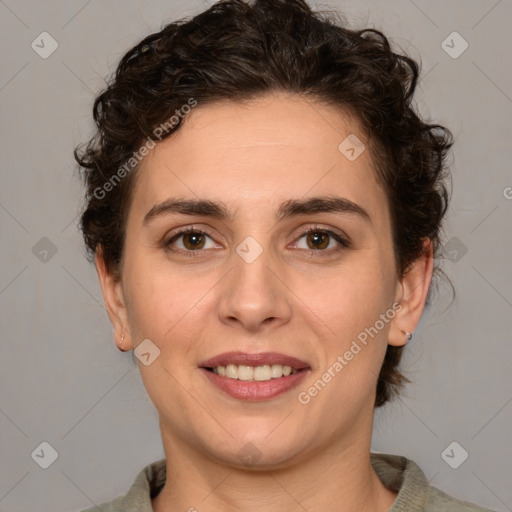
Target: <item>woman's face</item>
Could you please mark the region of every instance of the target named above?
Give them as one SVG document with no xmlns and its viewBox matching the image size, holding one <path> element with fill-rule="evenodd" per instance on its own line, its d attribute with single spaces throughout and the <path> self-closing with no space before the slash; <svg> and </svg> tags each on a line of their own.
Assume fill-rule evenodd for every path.
<svg viewBox="0 0 512 512">
<path fill-rule="evenodd" d="M 405 339 L 398 326 L 403 288 L 396 274 L 387 197 L 376 177 L 369 152 L 354 146 L 353 133 L 364 142 L 366 138 L 359 125 L 326 106 L 309 103 L 296 96 L 280 94 L 241 104 L 226 102 L 194 108 L 179 131 L 156 146 L 141 164 L 128 217 L 121 281 L 114 286 L 121 304 L 114 314 L 135 348 L 146 339 L 139 367 L 147 392 L 158 410 L 164 443 L 183 447 L 219 462 L 240 466 L 251 464 L 278 466 L 305 459 L 320 449 L 360 446 L 371 430 L 376 383 L 388 342 L 400 345 Z M 178 199 L 192 203 L 207 201 L 220 205 L 228 216 L 220 219 L 215 208 L 181 209 L 170 204 Z M 313 198 L 338 199 L 338 208 L 326 208 L 322 201 L 307 203 Z M 234 379 L 204 367 L 235 365 L 225 369 Z M 291 375 L 280 377 L 284 366 L 292 366 Z M 293 201 L 305 207 L 286 208 Z M 192 231 L 179 235 L 184 228 Z"/>
</svg>

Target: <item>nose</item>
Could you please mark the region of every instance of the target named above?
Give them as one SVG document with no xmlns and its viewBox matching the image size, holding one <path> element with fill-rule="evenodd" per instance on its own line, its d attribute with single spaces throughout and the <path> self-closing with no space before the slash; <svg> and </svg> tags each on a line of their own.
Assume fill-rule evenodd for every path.
<svg viewBox="0 0 512 512">
<path fill-rule="evenodd" d="M 277 258 L 272 258 L 271 251 L 264 248 L 262 253 L 253 261 L 244 258 L 234 251 L 231 258 L 232 269 L 222 281 L 222 286 L 219 290 L 218 316 L 223 323 L 249 331 L 256 332 L 264 328 L 275 327 L 286 324 L 290 321 L 292 310 L 291 303 L 292 293 L 286 285 L 286 279 L 285 270 L 279 264 Z"/>
</svg>

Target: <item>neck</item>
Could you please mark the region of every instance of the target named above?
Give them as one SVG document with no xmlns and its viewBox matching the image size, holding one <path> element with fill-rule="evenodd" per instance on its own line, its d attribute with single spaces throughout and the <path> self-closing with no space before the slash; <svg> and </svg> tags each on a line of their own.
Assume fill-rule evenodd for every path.
<svg viewBox="0 0 512 512">
<path fill-rule="evenodd" d="M 370 463 L 370 436 L 365 444 L 361 439 L 332 443 L 319 453 L 278 469 L 240 469 L 219 463 L 176 441 L 164 438 L 164 446 L 174 448 L 166 451 L 166 464 L 167 476 L 165 486 L 152 503 L 154 512 L 194 511 L 209 512 L 237 512 L 241 510 L 245 512 L 291 512 L 301 511 L 346 512 L 356 510 L 360 512 L 387 512 L 398 494 L 383 485 Z"/>
</svg>

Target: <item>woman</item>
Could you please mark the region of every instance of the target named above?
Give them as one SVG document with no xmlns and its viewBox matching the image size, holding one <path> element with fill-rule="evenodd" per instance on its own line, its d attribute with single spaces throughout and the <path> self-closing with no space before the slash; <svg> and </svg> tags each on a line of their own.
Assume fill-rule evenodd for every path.
<svg viewBox="0 0 512 512">
<path fill-rule="evenodd" d="M 81 225 L 88 251 L 94 260 L 119 349 L 134 351 L 146 389 L 157 410 L 166 458 L 143 469 L 126 495 L 102 506 L 101 511 L 288 511 L 396 511 L 485 510 L 432 488 L 418 465 L 404 457 L 370 453 L 374 409 L 394 397 L 405 380 L 397 368 L 403 347 L 411 337 L 429 297 L 441 224 L 448 205 L 445 158 L 453 142 L 450 130 L 421 120 L 410 105 L 419 73 L 416 61 L 392 51 L 384 35 L 374 30 L 354 31 L 312 11 L 302 0 L 260 0 L 251 5 L 237 0 L 220 2 L 193 19 L 170 24 L 160 32 L 147 37 L 124 56 L 110 85 L 96 100 L 93 112 L 99 131 L 84 150 L 75 152 L 88 190 Z"/>
</svg>

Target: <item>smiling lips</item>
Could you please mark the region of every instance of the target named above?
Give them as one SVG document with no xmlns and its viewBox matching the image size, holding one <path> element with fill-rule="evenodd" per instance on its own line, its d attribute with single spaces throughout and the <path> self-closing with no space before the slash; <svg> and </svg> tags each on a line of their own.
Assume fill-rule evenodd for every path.
<svg viewBox="0 0 512 512">
<path fill-rule="evenodd" d="M 266 381 L 297 373 L 298 370 L 290 366 L 277 364 L 256 366 L 228 364 L 227 366 L 220 365 L 214 368 L 213 367 L 213 372 L 224 377 L 245 381 Z"/>
<path fill-rule="evenodd" d="M 239 399 L 257 401 L 272 398 L 296 386 L 304 377 L 309 366 L 305 362 L 293 357 L 282 354 L 269 352 L 254 354 L 239 352 L 228 352 L 220 355 L 203 362 L 199 365 L 209 380 L 216 386 L 230 395 Z"/>
</svg>

